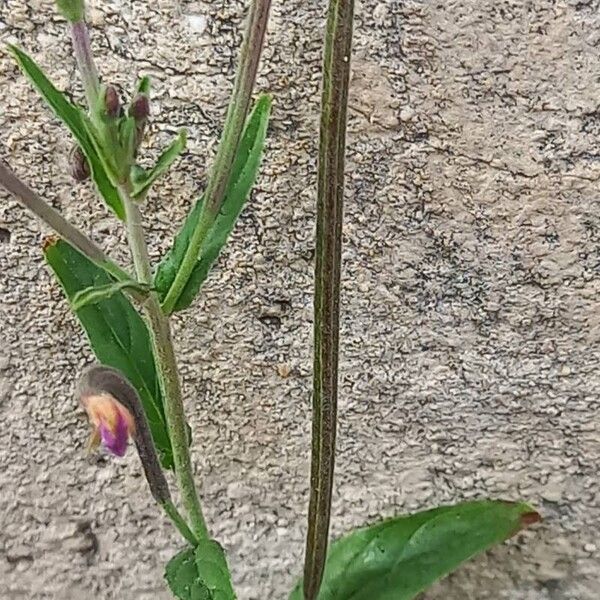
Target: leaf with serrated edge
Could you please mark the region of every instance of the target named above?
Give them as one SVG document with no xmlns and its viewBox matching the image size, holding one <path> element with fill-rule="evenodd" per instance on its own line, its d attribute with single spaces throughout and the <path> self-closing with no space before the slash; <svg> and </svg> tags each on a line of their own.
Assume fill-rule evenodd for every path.
<svg viewBox="0 0 600 600">
<path fill-rule="evenodd" d="M 187 548 L 179 553 L 173 558 L 169 562 L 166 567 L 165 574 L 165 578 L 174 596 L 180 600 L 196 600 L 196 598 L 204 598 L 207 600 L 212 600 L 209 589 L 199 580 L 193 547 Z"/>
<path fill-rule="evenodd" d="M 162 395 L 156 370 L 148 329 L 139 314 L 122 292 L 116 292 L 109 297 L 95 304 L 89 304 L 77 310 L 76 314 L 84 329 L 96 356 L 101 363 L 115 368 L 122 372 L 139 393 L 162 464 L 166 468 L 173 468 L 171 445 L 165 423 Z M 71 303 L 78 292 L 87 288 L 105 286 L 114 283 L 109 275 L 64 241 L 54 238 L 44 245 L 45 258 L 60 282 Z"/>
<path fill-rule="evenodd" d="M 107 204 L 121 220 L 125 220 L 125 213 L 120 197 L 96 151 L 93 143 L 82 120 L 80 109 L 72 104 L 49 80 L 37 64 L 24 51 L 13 45 L 9 45 L 10 50 L 21 69 L 47 103 L 57 117 L 63 121 L 79 144 L 88 162 L 92 178 L 100 194 Z"/>
<path fill-rule="evenodd" d="M 189 306 L 208 274 L 234 227 L 258 173 L 269 119 L 271 100 L 269 96 L 261 96 L 257 102 L 249 118 L 237 153 L 221 210 L 201 247 L 199 259 L 173 310 L 181 310 Z M 199 199 L 186 219 L 182 228 L 176 237 L 173 246 L 159 265 L 155 279 L 155 285 L 162 301 L 165 298 L 181 264 L 194 229 L 201 215 L 202 199 Z"/>
<path fill-rule="evenodd" d="M 231 579 L 224 552 L 221 546 L 214 540 L 200 540 L 196 548 L 188 548 L 182 551 L 170 560 L 166 567 L 165 577 L 172 592 L 178 600 L 235 600 L 236 596 L 232 586 Z"/>
<path fill-rule="evenodd" d="M 386 520 L 374 525 L 354 531 L 333 543 L 328 554 L 321 589 L 316 600 L 411 600 L 437 580 L 451 572 L 465 561 L 514 535 L 524 527 L 540 520 L 539 515 L 526 504 L 501 501 L 478 501 L 444 507 Z M 303 600 L 301 580 L 290 596 L 290 600 Z"/>
</svg>

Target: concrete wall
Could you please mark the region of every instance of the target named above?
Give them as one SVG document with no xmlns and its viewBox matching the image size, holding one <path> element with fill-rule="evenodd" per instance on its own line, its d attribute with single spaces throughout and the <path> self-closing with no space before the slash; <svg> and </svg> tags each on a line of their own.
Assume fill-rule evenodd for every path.
<svg viewBox="0 0 600 600">
<path fill-rule="evenodd" d="M 470 564 L 423 596 L 428 600 L 594 600 L 600 596 L 599 378 L 600 354 L 600 26 L 597 1 L 390 1 L 358 4 L 350 125 L 344 260 L 340 433 L 333 530 L 337 534 L 377 517 L 475 497 L 525 498 L 543 512 L 545 523 Z M 326 2 L 275 1 L 259 88 L 275 95 L 275 107 L 263 173 L 236 232 L 195 306 L 176 319 L 175 328 L 195 446 L 194 458 L 212 531 L 228 550 L 240 599 L 284 598 L 301 566 L 308 465 L 312 259 L 321 41 Z M 47 230 L 0 191 L 0 599 L 167 599 L 160 570 L 181 543 L 151 502 L 133 451 L 122 461 L 83 455 L 88 426 L 72 395 L 79 371 L 93 359 L 79 328 L 41 258 L 39 246 Z M 90 12 L 94 46 L 106 80 L 130 89 L 137 73 L 151 74 L 155 86 L 149 152 L 154 156 L 180 126 L 190 128 L 189 153 L 157 188 L 145 208 L 155 258 L 161 256 L 194 197 L 202 190 L 224 115 L 237 50 L 243 2 L 93 0 Z M 5 54 L 0 55 L 0 153 L 26 181 L 124 263 L 123 230 L 94 197 L 89 186 L 74 186 L 67 173 L 70 140 Z M 58 86 L 81 98 L 67 36 L 49 0 L 1 0 L 0 37 L 20 43 L 46 68 Z"/>
</svg>

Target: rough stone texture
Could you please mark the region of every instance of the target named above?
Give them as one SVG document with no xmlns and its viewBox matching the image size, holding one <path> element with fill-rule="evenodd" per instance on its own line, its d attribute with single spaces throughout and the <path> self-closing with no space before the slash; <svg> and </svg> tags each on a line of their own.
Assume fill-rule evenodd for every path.
<svg viewBox="0 0 600 600">
<path fill-rule="evenodd" d="M 345 232 L 339 457 L 334 508 L 334 534 L 379 516 L 477 497 L 527 498 L 543 512 L 545 523 L 463 568 L 423 596 L 428 600 L 596 600 L 600 593 L 599 397 L 600 393 L 600 20 L 597 0 L 538 0 L 369 1 L 357 6 Z M 283 598 L 301 567 L 307 485 L 310 374 L 311 286 L 320 52 L 325 2 L 275 2 L 259 87 L 274 94 L 276 101 L 263 174 L 232 240 L 196 304 L 174 323 L 195 443 L 194 458 L 211 529 L 227 548 L 240 598 Z M 162 566 L 181 544 L 152 503 L 132 452 L 122 461 L 83 457 L 87 427 L 71 396 L 77 373 L 92 359 L 82 334 L 39 254 L 45 228 L 0 192 L 0 321 L 0 597 L 4 600 L 85 598 L 153 600 L 168 598 L 161 577 Z M 151 156 L 183 125 L 190 129 L 189 152 L 153 194 L 145 212 L 153 226 L 152 251 L 155 259 L 164 251 L 193 198 L 201 191 L 224 115 L 240 34 L 243 2 L 93 0 L 90 11 L 94 45 L 107 80 L 130 89 L 136 73 L 150 74 L 154 81 Z M 121 227 L 94 198 L 88 186 L 75 187 L 65 172 L 70 141 L 4 53 L 0 58 L 0 155 L 42 194 L 122 261 L 127 260 Z M 0 6 L 0 36 L 26 46 L 62 88 L 81 98 L 65 30 L 48 0 L 3 0 Z"/>
</svg>

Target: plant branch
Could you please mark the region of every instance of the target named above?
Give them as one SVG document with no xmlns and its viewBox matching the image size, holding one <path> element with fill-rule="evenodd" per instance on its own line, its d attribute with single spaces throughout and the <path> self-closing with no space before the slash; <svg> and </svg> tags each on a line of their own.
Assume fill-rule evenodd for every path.
<svg viewBox="0 0 600 600">
<path fill-rule="evenodd" d="M 339 306 L 342 236 L 345 142 L 354 4 L 353 0 L 330 0 L 325 39 L 318 176 L 314 313 L 313 416 L 311 472 L 311 483 L 304 571 L 304 596 L 306 600 L 314 600 L 319 592 L 327 554 L 335 457 L 338 379 L 339 331 Z"/>
<path fill-rule="evenodd" d="M 185 416 L 180 381 L 168 318 L 162 312 L 156 292 L 151 292 L 144 306 L 145 314 L 150 328 L 153 348 L 165 404 L 166 421 L 172 446 L 175 471 L 184 507 L 191 523 L 193 532 L 198 539 L 208 537 L 207 529 L 195 485 L 188 443 Z M 142 228 L 140 211 L 125 188 L 120 188 L 119 192 L 125 209 L 128 239 L 138 279 L 141 283 L 151 285 L 152 275 L 147 247 Z"/>
<path fill-rule="evenodd" d="M 198 539 L 190 529 L 188 525 L 179 512 L 171 500 L 161 503 L 162 508 L 183 537 L 194 547 L 198 545 Z"/>
<path fill-rule="evenodd" d="M 205 192 L 205 200 L 199 221 L 191 237 L 190 242 L 181 265 L 163 303 L 163 311 L 167 314 L 171 313 L 192 272 L 197 261 L 201 245 L 220 210 L 251 103 L 251 98 L 256 78 L 268 20 L 271 0 L 254 0 L 251 5 L 240 53 L 240 60 L 228 109 L 223 132 Z"/>
<path fill-rule="evenodd" d="M 251 104 L 251 97 L 256 78 L 264 41 L 270 8 L 271 0 L 255 0 L 251 6 L 240 52 L 240 60 L 228 109 L 223 133 L 205 194 L 206 199 L 204 211 L 210 213 L 213 217 L 217 215 L 223 198 Z"/>
<path fill-rule="evenodd" d="M 19 200 L 22 204 L 59 235 L 63 239 L 78 250 L 93 262 L 119 280 L 130 280 L 130 275 L 105 255 L 101 248 L 82 232 L 68 221 L 57 211 L 41 198 L 14 174 L 9 167 L 0 160 L 0 185 Z"/>
<path fill-rule="evenodd" d="M 99 77 L 97 69 L 95 65 L 91 51 L 90 38 L 88 29 L 84 20 L 70 23 L 70 30 L 74 52 L 83 84 L 86 97 L 90 111 L 95 105 L 100 87 Z"/>
<path fill-rule="evenodd" d="M 188 445 L 185 417 L 179 376 L 169 323 L 162 310 L 156 292 L 151 292 L 143 305 L 144 313 L 150 330 L 154 354 L 164 399 L 166 420 L 173 451 L 175 471 L 185 509 L 190 520 L 195 537 L 199 539 L 207 536 L 207 531 L 193 477 L 193 472 Z M 127 234 L 138 282 L 152 286 L 152 271 L 138 207 L 132 199 L 128 188 L 123 185 L 117 188 L 126 213 Z M 73 45 L 90 110 L 95 106 L 99 89 L 99 79 L 91 51 L 88 31 L 84 21 L 81 19 L 71 24 Z M 172 512 L 170 507 L 163 505 L 164 509 Z"/>
</svg>

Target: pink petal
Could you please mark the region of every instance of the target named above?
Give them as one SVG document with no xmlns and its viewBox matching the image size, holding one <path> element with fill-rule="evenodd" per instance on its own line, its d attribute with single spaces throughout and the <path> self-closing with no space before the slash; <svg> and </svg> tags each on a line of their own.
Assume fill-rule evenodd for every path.
<svg viewBox="0 0 600 600">
<path fill-rule="evenodd" d="M 114 432 L 109 429 L 104 423 L 101 423 L 99 429 L 103 445 L 113 454 L 120 457 L 124 456 L 127 448 L 129 434 L 127 421 L 119 411 Z"/>
</svg>

